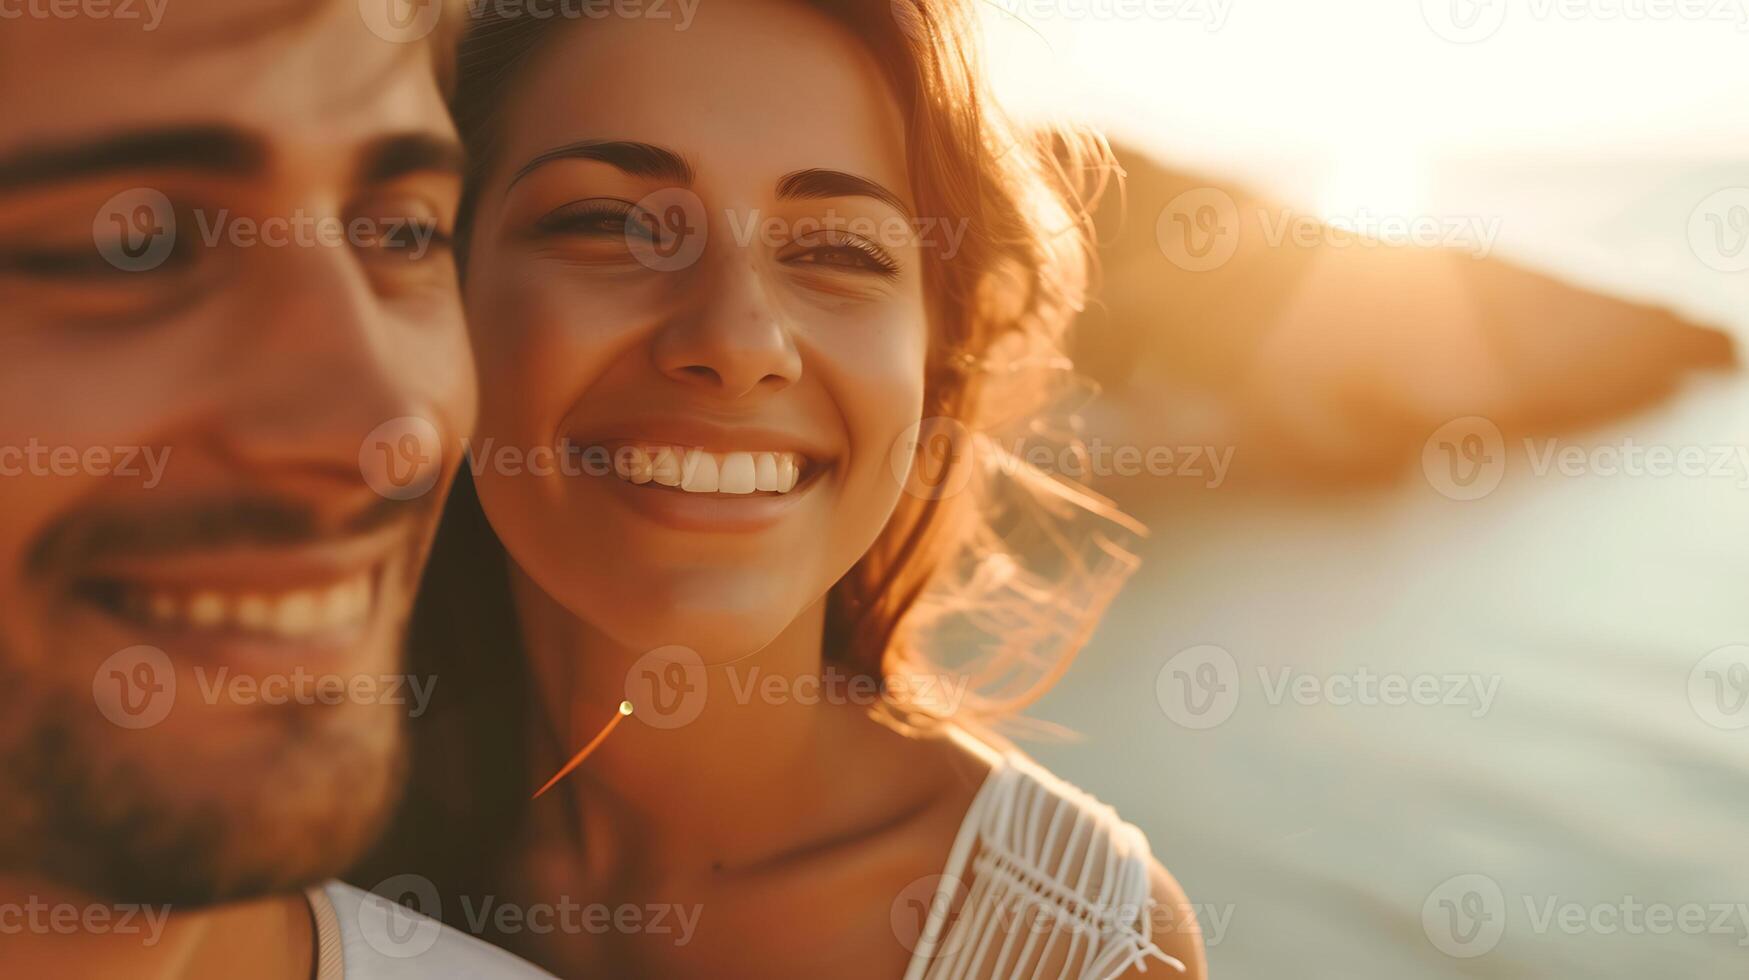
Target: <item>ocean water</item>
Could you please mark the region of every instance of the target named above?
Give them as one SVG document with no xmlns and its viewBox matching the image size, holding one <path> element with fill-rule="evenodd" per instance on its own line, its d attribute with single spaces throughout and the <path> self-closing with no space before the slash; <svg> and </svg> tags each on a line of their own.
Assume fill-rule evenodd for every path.
<svg viewBox="0 0 1749 980">
<path fill-rule="evenodd" d="M 1154 516 L 1141 570 L 1067 678 L 1033 713 L 1078 731 L 1081 741 L 1029 745 L 1036 756 L 1140 824 L 1200 908 L 1214 976 L 1240 978 L 1721 978 L 1749 977 L 1749 665 L 1749 609 L 1749 468 L 1736 456 L 1724 472 L 1685 476 L 1537 473 L 1547 445 L 1507 444 L 1499 487 L 1477 500 L 1451 500 L 1419 465 L 1394 489 L 1307 499 L 1217 492 L 1177 499 Z M 1599 431 L 1560 437 L 1560 447 L 1702 446 L 1716 468 L 1726 448 L 1749 444 L 1749 383 L 1727 377 L 1697 384 L 1657 409 Z M 1362 694 L 1367 675 L 1405 685 L 1396 704 Z"/>
</svg>

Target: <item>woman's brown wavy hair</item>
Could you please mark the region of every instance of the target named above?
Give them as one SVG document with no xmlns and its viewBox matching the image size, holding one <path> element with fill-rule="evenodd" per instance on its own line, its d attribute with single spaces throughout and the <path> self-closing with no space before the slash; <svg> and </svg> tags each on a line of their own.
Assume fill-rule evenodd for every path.
<svg viewBox="0 0 1749 980">
<path fill-rule="evenodd" d="M 918 452 L 930 478 L 912 484 L 873 547 L 830 592 L 825 655 L 844 670 L 888 680 L 899 674 L 957 673 L 981 681 L 973 710 L 988 715 L 1014 711 L 1043 692 L 1058 675 L 1133 562 L 1116 539 L 1133 528 L 1100 499 L 1018 463 L 998 437 L 1053 438 L 1035 422 L 1069 378 L 1065 336 L 1084 303 L 1092 265 L 1091 204 L 1115 169 L 1104 140 L 1086 131 L 1019 127 L 994 103 L 980 70 L 971 0 L 799 0 L 824 13 L 861 40 L 882 66 L 907 123 L 908 156 L 917 212 L 965 229 L 957 251 L 925 248 L 925 285 L 931 329 L 923 414 L 929 439 Z M 531 785 L 522 759 L 532 701 L 505 579 L 505 560 L 464 471 L 452 496 L 412 625 L 412 671 L 439 678 L 437 701 L 415 725 L 414 779 L 394 851 L 463 838 L 473 847 L 502 841 Z M 498 16 L 489 13 L 471 24 L 460 48 L 453 113 L 473 163 L 458 240 L 466 243 L 472 194 L 500 151 L 502 113 L 526 64 L 564 19 Z M 917 729 L 949 712 L 943 705 L 891 701 L 888 718 Z M 1067 541 L 1061 528 L 1078 514 L 1099 515 L 1110 523 L 1085 548 Z M 405 871 L 387 851 L 362 877 Z M 958 636 L 973 654 L 950 667 L 942 655 Z M 949 619 L 973 623 L 972 633 L 946 630 Z M 1044 569 L 1026 570 L 1045 551 Z"/>
</svg>

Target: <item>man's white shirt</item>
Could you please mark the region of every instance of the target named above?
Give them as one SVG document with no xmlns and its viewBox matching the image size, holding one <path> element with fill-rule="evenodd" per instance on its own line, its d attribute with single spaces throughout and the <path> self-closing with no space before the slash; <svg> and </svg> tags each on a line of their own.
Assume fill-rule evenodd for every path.
<svg viewBox="0 0 1749 980">
<path fill-rule="evenodd" d="M 473 980 L 477 978 L 519 980 L 553 980 L 551 975 L 509 953 L 386 898 L 335 880 L 306 889 L 316 931 L 316 980 Z"/>
</svg>

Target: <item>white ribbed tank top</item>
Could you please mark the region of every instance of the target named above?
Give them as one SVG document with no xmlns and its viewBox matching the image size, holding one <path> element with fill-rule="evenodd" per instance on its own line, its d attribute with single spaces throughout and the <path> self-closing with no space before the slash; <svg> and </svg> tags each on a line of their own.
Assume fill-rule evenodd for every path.
<svg viewBox="0 0 1749 980">
<path fill-rule="evenodd" d="M 995 749 L 956 727 L 952 737 L 990 762 L 990 771 L 958 832 L 904 980 L 1111 980 L 1155 960 L 1183 973 L 1183 964 L 1157 948 L 1151 940 L 1150 851 L 1144 835 L 1105 805 L 1016 752 Z M 961 898 L 957 918 L 947 923 L 957 896 Z"/>
</svg>

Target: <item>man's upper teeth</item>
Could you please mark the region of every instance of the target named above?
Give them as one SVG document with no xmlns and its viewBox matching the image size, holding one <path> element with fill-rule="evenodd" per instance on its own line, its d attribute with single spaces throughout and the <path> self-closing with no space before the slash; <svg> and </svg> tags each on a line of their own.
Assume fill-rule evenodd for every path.
<svg viewBox="0 0 1749 980">
<path fill-rule="evenodd" d="M 614 470 L 619 478 L 637 484 L 654 483 L 697 493 L 748 494 L 761 491 L 787 493 L 797 485 L 801 464 L 797 454 L 789 452 L 737 452 L 717 453 L 671 446 L 624 446 L 613 454 Z"/>
<path fill-rule="evenodd" d="M 329 587 L 301 589 L 274 594 L 203 589 L 187 592 L 143 588 L 130 594 L 126 603 L 142 618 L 159 625 L 209 630 L 266 634 L 292 638 L 309 636 L 354 627 L 366 621 L 372 608 L 373 575 L 365 572 Z"/>
</svg>

